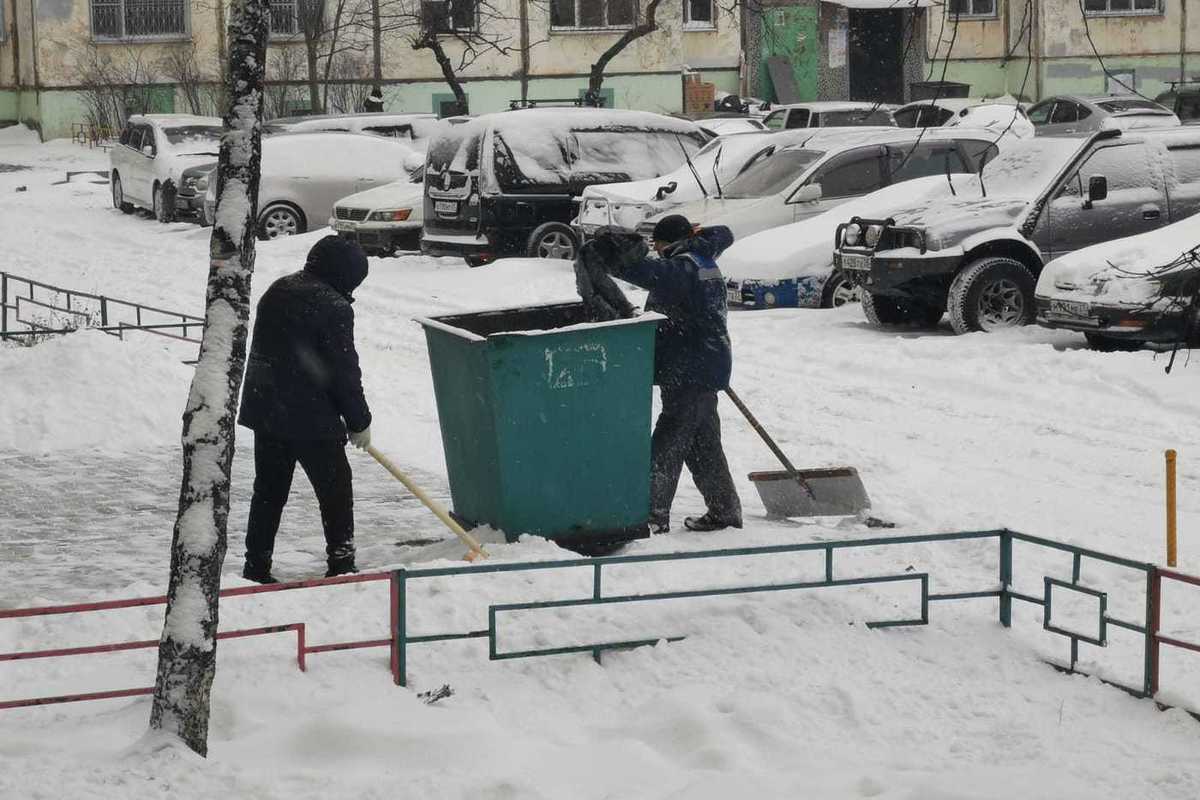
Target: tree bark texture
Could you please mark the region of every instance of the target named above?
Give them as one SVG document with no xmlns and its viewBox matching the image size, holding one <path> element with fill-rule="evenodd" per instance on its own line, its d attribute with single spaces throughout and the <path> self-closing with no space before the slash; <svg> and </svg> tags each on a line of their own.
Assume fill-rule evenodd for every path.
<svg viewBox="0 0 1200 800">
<path fill-rule="evenodd" d="M 454 63 L 446 52 L 437 34 L 431 31 L 425 31 L 421 37 L 414 42 L 413 50 L 430 49 L 439 65 L 445 80 L 453 93 L 460 108 L 466 109 L 467 101 L 465 92 L 455 70 Z"/>
<path fill-rule="evenodd" d="M 217 171 L 217 205 L 211 241 L 204 330 L 200 352 L 183 417 L 183 470 L 178 513 L 173 536 L 167 606 L 149 728 L 176 737 L 200 755 L 206 755 L 211 689 L 215 675 L 220 577 L 226 549 L 231 467 L 235 445 L 235 418 L 246 353 L 251 283 L 255 254 L 255 228 L 261 160 L 261 127 L 269 13 L 269 0 L 232 0 L 229 19 L 229 103 Z"/>
<path fill-rule="evenodd" d="M 380 0 L 371 0 L 373 60 L 373 71 L 374 85 L 382 90 L 383 77 L 382 64 L 382 26 L 380 8 Z"/>
<path fill-rule="evenodd" d="M 651 0 L 646 7 L 643 21 L 628 30 L 600 55 L 596 62 L 591 65 L 589 77 L 589 92 L 598 93 L 602 87 L 605 71 L 609 62 L 632 42 L 657 30 L 656 13 L 662 0 Z"/>
</svg>

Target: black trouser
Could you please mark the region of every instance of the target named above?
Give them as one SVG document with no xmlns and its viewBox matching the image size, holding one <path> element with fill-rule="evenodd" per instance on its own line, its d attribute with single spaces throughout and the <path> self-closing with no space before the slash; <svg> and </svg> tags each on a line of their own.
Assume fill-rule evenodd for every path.
<svg viewBox="0 0 1200 800">
<path fill-rule="evenodd" d="M 255 432 L 255 478 L 246 536 L 246 563 L 269 569 L 280 518 L 290 490 L 295 467 L 298 461 L 313 487 L 320 509 L 329 561 L 350 559 L 354 557 L 352 476 L 343 441 L 333 440 L 300 441 L 279 439 Z"/>
<path fill-rule="evenodd" d="M 662 410 L 653 431 L 651 463 L 651 524 L 669 524 L 670 510 L 682 469 L 685 462 L 711 514 L 728 524 L 741 523 L 742 517 L 740 503 L 721 444 L 716 392 L 695 388 L 663 388 L 662 393 Z"/>
</svg>

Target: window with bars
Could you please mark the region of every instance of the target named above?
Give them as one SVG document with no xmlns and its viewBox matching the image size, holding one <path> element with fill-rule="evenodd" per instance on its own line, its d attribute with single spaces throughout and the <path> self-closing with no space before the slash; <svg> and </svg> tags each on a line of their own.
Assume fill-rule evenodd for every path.
<svg viewBox="0 0 1200 800">
<path fill-rule="evenodd" d="M 1159 14 L 1164 13 L 1164 0 L 1084 0 L 1084 9 L 1087 14 L 1099 16 L 1106 15 L 1139 14 Z"/>
<path fill-rule="evenodd" d="M 961 18 L 993 18 L 997 17 L 998 0 L 949 0 L 949 11 L 952 16 L 957 16 Z"/>
<path fill-rule="evenodd" d="M 324 10 L 323 0 L 270 0 L 270 34 L 280 36 L 293 36 L 303 32 L 305 15 L 312 14 L 318 19 L 323 16 Z"/>
<path fill-rule="evenodd" d="M 710 28 L 715 27 L 714 0 L 683 0 L 684 26 L 695 28 Z"/>
<path fill-rule="evenodd" d="M 629 28 L 635 24 L 637 17 L 637 0 L 551 0 L 551 28 L 556 29 L 576 29 L 580 30 L 614 28 Z"/>
<path fill-rule="evenodd" d="M 473 31 L 477 29 L 478 7 L 478 0 L 422 0 L 422 17 L 425 28 L 436 33 L 447 34 Z"/>
<path fill-rule="evenodd" d="M 95 39 L 166 38 L 187 35 L 187 5 L 185 0 L 91 0 L 92 31 Z"/>
</svg>

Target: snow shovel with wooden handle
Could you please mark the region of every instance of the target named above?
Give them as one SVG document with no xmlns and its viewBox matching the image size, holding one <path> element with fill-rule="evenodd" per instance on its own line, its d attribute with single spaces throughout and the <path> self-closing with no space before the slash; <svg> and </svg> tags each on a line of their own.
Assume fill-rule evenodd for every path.
<svg viewBox="0 0 1200 800">
<path fill-rule="evenodd" d="M 839 467 L 797 470 L 732 388 L 726 388 L 726 394 L 783 465 L 784 471 L 750 472 L 749 479 L 754 483 L 769 517 L 779 518 L 794 517 L 861 515 L 870 508 L 870 501 L 856 469 L 852 467 Z"/>
<path fill-rule="evenodd" d="M 428 508 L 469 548 L 469 552 L 464 556 L 464 560 L 471 562 L 480 559 L 486 559 L 488 556 L 479 541 L 459 525 L 439 503 L 430 497 L 404 473 L 374 447 L 369 445 L 364 449 Z"/>
</svg>

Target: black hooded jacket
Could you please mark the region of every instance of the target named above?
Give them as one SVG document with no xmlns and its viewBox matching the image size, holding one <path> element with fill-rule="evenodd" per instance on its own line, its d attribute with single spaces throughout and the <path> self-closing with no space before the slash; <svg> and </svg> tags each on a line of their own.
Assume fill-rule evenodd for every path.
<svg viewBox="0 0 1200 800">
<path fill-rule="evenodd" d="M 289 440 L 345 439 L 347 430 L 360 431 L 370 426 L 371 417 L 363 391 L 358 356 L 354 346 L 352 292 L 367 277 L 367 260 L 356 244 L 331 236 L 316 243 L 303 270 L 276 280 L 259 301 L 242 395 L 239 423 L 264 435 Z"/>
</svg>

